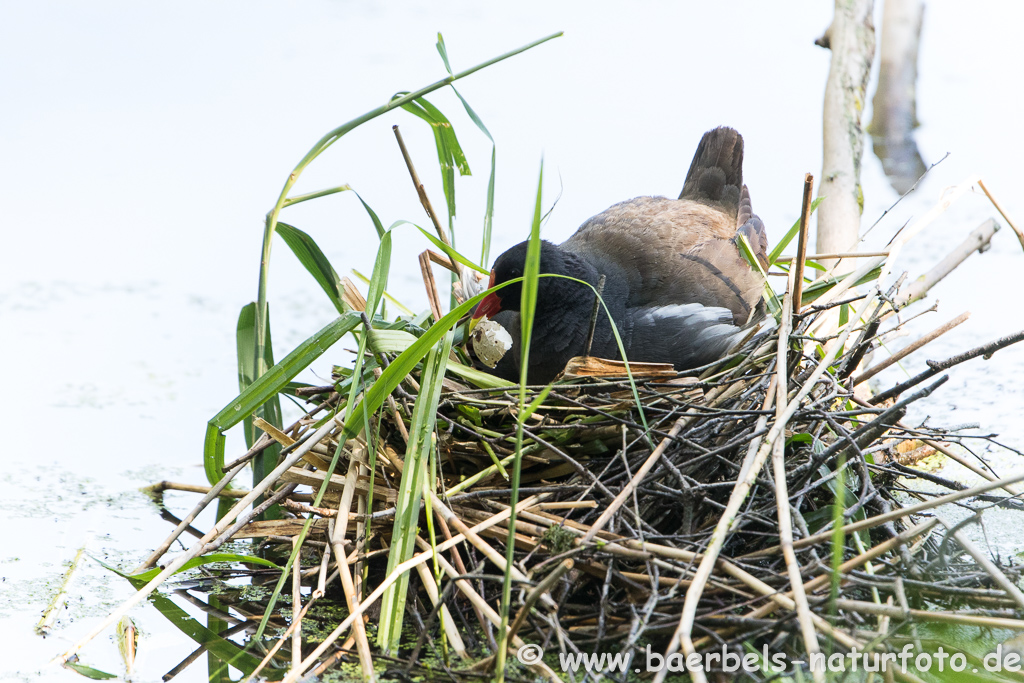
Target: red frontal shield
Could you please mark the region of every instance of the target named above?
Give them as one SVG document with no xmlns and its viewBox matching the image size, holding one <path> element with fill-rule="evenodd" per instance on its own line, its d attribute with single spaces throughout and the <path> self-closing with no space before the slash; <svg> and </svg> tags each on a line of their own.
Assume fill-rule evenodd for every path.
<svg viewBox="0 0 1024 683">
<path fill-rule="evenodd" d="M 490 319 L 501 310 L 501 300 L 495 293 L 491 293 L 484 298 L 478 305 L 472 316 L 473 319 L 479 319 L 486 316 Z M 495 274 L 492 269 L 488 285 L 488 289 L 492 288 L 495 284 Z"/>
</svg>

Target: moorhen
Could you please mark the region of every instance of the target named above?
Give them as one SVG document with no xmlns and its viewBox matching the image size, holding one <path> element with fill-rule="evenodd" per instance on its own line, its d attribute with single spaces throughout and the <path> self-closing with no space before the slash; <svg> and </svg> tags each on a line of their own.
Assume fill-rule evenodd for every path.
<svg viewBox="0 0 1024 683">
<path fill-rule="evenodd" d="M 672 363 L 680 371 L 716 361 L 764 315 L 761 303 L 764 280 L 741 255 L 736 241 L 745 234 L 757 258 L 766 266 L 767 240 L 763 223 L 751 210 L 750 196 L 742 180 L 743 139 L 738 132 L 726 126 L 706 132 L 699 144 L 678 200 L 645 196 L 618 203 L 588 220 L 560 246 L 542 240 L 539 272 L 572 276 L 596 287 L 602 274 L 606 279 L 602 295 L 615 322 L 629 361 Z M 565 278 L 542 277 L 539 281 L 528 373 L 529 384 L 546 384 L 557 376 L 573 356 L 584 355 L 594 303 L 593 290 Z M 512 336 L 513 346 L 490 372 L 510 381 L 519 381 L 521 284 L 515 283 L 485 297 L 474 312 L 473 318 L 487 317 L 501 324 Z M 522 276 L 527 246 L 524 241 L 498 256 L 491 273 L 491 286 Z M 604 358 L 621 358 L 607 315 L 601 309 L 589 354 Z"/>
</svg>

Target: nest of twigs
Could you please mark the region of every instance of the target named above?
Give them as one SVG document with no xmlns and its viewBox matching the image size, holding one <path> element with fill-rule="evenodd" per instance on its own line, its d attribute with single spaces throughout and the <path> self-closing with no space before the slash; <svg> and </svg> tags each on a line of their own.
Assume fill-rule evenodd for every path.
<svg viewBox="0 0 1024 683">
<path fill-rule="evenodd" d="M 970 489 L 913 467 L 915 462 L 938 451 L 964 461 L 953 449 L 957 434 L 902 423 L 908 404 L 924 398 L 946 380 L 941 370 L 1017 341 L 1018 334 L 938 364 L 911 380 L 871 397 L 859 390 L 867 373 L 859 370 L 892 303 L 878 292 L 806 308 L 793 316 L 787 297 L 782 323 L 713 365 L 679 374 L 663 366 L 637 369 L 634 378 L 595 376 L 617 371 L 613 364 L 582 358 L 524 422 L 515 539 L 510 649 L 537 642 L 553 653 L 733 650 L 741 654 L 765 647 L 805 662 L 810 648 L 877 651 L 898 646 L 900 629 L 913 622 L 944 621 L 994 628 L 1018 628 L 1017 567 L 996 565 L 967 541 L 960 529 L 934 512 L 944 502 L 1015 505 L 1013 479 Z M 474 389 L 449 375 L 436 410 L 436 457 L 426 485 L 434 494 L 416 518 L 419 565 L 410 574 L 405 620 L 415 628 L 382 665 L 412 673 L 444 652 L 450 676 L 475 678 L 493 664 L 512 491 L 507 475 L 516 451 L 518 387 Z M 296 463 L 281 476 L 267 502 L 278 504 L 294 519 L 249 522 L 231 537 L 292 543 L 305 517 L 315 518 L 302 557 L 302 580 L 321 598 L 361 606 L 366 625 L 352 632 L 353 618 L 318 625 L 320 643 L 291 640 L 302 619 L 281 621 L 283 652 L 268 653 L 263 676 L 282 666 L 288 648 L 301 647 L 302 664 L 291 672 L 325 671 L 340 660 L 358 661 L 358 640 L 375 652 L 377 598 L 387 577 L 411 420 L 421 377 L 414 371 L 371 424 L 372 437 L 348 441 L 318 508 L 295 485 L 320 486 L 337 447 L 338 425 L 313 430 L 314 418 L 343 399 L 334 386 L 305 390 L 317 407 L 283 433 L 269 431 Z M 844 306 L 856 311 L 837 334 L 811 333 Z M 529 675 L 556 677 L 563 674 L 541 660 Z M 327 545 L 349 556 L 340 571 Z M 375 450 L 371 499 L 370 448 Z M 248 456 L 272 442 L 266 435 Z"/>
<path fill-rule="evenodd" d="M 440 667 L 455 681 L 499 676 L 559 680 L 597 674 L 567 671 L 565 657 L 594 653 L 626 655 L 613 678 L 664 676 L 680 658 L 693 681 L 728 674 L 724 654 L 748 655 L 742 673 L 756 680 L 823 678 L 822 670 L 800 673 L 824 654 L 862 652 L 875 662 L 908 644 L 927 650 L 939 645 L 916 627 L 936 624 L 1024 632 L 1018 566 L 994 560 L 964 533 L 964 511 L 994 505 L 1019 509 L 1024 474 L 999 479 L 962 441 L 959 431 L 904 422 L 908 406 L 940 388 L 950 368 L 1023 340 L 1024 331 L 926 366 L 927 370 L 894 386 L 866 387 L 878 373 L 964 321 L 963 315 L 876 363 L 871 354 L 903 325 L 899 313 L 991 237 L 997 226 L 990 220 L 936 267 L 906 287 L 879 288 L 901 246 L 923 223 L 845 276 L 822 278 L 801 293 L 803 257 L 797 259 L 783 297 L 766 292 L 770 321 L 725 357 L 705 367 L 677 373 L 671 366 L 575 358 L 554 385 L 524 390 L 470 367 L 465 326 L 447 334 L 456 312 L 444 316 L 429 262 L 459 270 L 444 256 L 425 253 L 420 260 L 432 312 L 390 321 L 360 313 L 367 304 L 347 280 L 342 283 L 346 314 L 335 322 L 361 335 L 356 370 L 338 368 L 330 386 L 291 388 L 310 411 L 285 430 L 254 417 L 261 436 L 212 489 L 161 483 L 154 490 L 182 488 L 207 494 L 131 578 L 141 590 L 94 632 L 94 636 L 179 570 L 214 559 L 237 563 L 219 579 L 246 577 L 269 588 L 257 593 L 221 585 L 216 605 L 188 597 L 221 620 L 230 608 L 237 623 L 221 635 L 249 634 L 243 652 L 234 641 L 218 640 L 215 655 L 249 676 L 295 681 L 350 665 L 343 677 L 413 676 Z M 217 496 L 241 498 L 188 552 L 149 572 L 193 519 Z M 969 488 L 916 465 L 937 453 L 977 473 L 982 483 Z M 214 555 L 227 541 L 258 538 L 262 564 L 236 568 L 254 556 Z M 252 458 L 264 458 L 265 477 L 249 492 L 227 486 Z M 645 672 L 652 651 L 670 668 Z M 547 657 L 522 656 L 525 644 L 540 645 Z M 896 680 L 921 681 L 910 669 L 895 668 Z M 966 652 L 964 662 L 981 670 L 980 653 Z M 376 391 L 374 409 L 353 413 Z M 177 591 L 210 590 L 204 580 Z M 690 657 L 717 651 L 694 668 Z M 801 245 L 809 211 L 806 191 Z"/>
</svg>

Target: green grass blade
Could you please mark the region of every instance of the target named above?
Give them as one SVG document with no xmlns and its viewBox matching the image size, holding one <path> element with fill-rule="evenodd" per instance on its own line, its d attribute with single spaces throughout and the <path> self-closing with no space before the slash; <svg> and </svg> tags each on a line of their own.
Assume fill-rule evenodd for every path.
<svg viewBox="0 0 1024 683">
<path fill-rule="evenodd" d="M 497 637 L 495 681 L 502 683 L 504 679 L 511 594 L 511 570 L 514 561 L 515 545 L 516 508 L 518 504 L 521 475 L 523 432 L 523 423 L 526 410 L 526 386 L 528 382 L 529 356 L 536 305 L 539 278 L 541 241 L 540 232 L 542 209 L 543 167 L 542 162 L 538 183 L 533 220 L 524 264 L 520 308 L 521 339 L 520 344 L 521 361 L 520 369 L 519 406 L 517 421 L 515 457 L 512 464 L 510 502 L 511 514 L 508 524 L 509 533 L 507 540 L 506 560 L 500 609 L 501 621 Z"/>
<path fill-rule="evenodd" d="M 398 308 L 401 313 L 410 316 L 416 316 L 415 312 L 410 309 L 386 291 L 383 291 L 383 298 Z M 356 269 L 353 269 L 351 272 L 358 280 L 367 285 L 370 283 L 370 279 L 365 275 Z"/>
<path fill-rule="evenodd" d="M 386 398 L 416 366 L 433 346 L 465 315 L 469 313 L 486 295 L 506 286 L 512 282 L 502 284 L 475 296 L 455 308 L 433 325 L 405 351 L 395 358 L 379 379 L 367 389 L 362 400 L 353 408 L 350 419 L 346 421 L 344 439 L 352 438 L 358 433 L 364 414 L 371 414 L 380 408 Z"/>
<path fill-rule="evenodd" d="M 478 115 L 453 84 L 452 89 L 463 105 L 468 115 L 475 124 L 492 143 L 491 162 L 487 193 L 487 199 L 483 225 L 480 263 L 486 266 L 489 261 L 489 254 L 494 208 L 494 197 L 496 166 L 496 144 L 493 137 Z M 442 35 L 438 33 L 437 49 L 449 74 L 454 75 L 450 65 L 445 44 Z"/>
<path fill-rule="evenodd" d="M 341 297 L 342 286 L 339 277 L 327 258 L 311 236 L 301 230 L 283 222 L 279 222 L 277 230 L 282 238 L 301 263 L 321 287 L 337 310 L 340 315 L 348 310 Z"/>
<path fill-rule="evenodd" d="M 215 563 L 240 563 L 257 564 L 273 568 L 280 569 L 279 565 L 267 559 L 255 556 L 230 553 L 212 553 L 207 555 L 194 558 L 185 563 L 176 573 L 180 573 L 203 565 Z M 157 566 L 145 572 L 130 575 L 131 579 L 140 581 L 144 585 L 157 576 L 163 570 Z"/>
<path fill-rule="evenodd" d="M 359 324 L 361 319 L 358 313 L 348 313 L 341 316 L 301 344 L 279 363 L 271 367 L 266 373 L 250 384 L 233 400 L 209 421 L 204 447 L 204 468 L 208 479 L 213 485 L 223 477 L 225 439 L 222 432 L 248 418 L 267 402 L 277 400 L 276 396 L 298 373 L 309 365 L 333 344 Z"/>
<path fill-rule="evenodd" d="M 763 296 L 766 302 L 770 314 L 777 319 L 781 314 L 782 306 L 776 294 L 770 285 L 767 274 L 754 254 L 752 248 L 745 235 L 739 235 L 739 240 L 737 240 L 737 245 L 742 255 L 748 262 L 751 268 L 759 272 L 764 281 L 763 290 Z"/>
<path fill-rule="evenodd" d="M 389 275 L 392 249 L 392 237 L 390 229 L 381 236 L 373 272 L 370 279 L 367 297 L 367 316 L 372 319 L 379 305 L 383 294 L 386 289 Z"/>
<path fill-rule="evenodd" d="M 376 214 L 372 209 L 365 201 L 357 191 L 356 195 L 371 219 L 380 238 L 382 238 L 385 232 L 382 223 Z"/>
<path fill-rule="evenodd" d="M 442 342 L 432 348 L 424 360 L 420 391 L 415 401 L 406 451 L 405 464 L 400 482 L 387 569 L 387 574 L 391 574 L 399 564 L 410 559 L 414 551 L 424 483 L 427 479 L 427 468 L 433 440 L 437 408 L 446 366 L 454 335 L 448 330 Z M 400 642 L 408 585 L 408 572 L 386 590 L 382 598 L 377 644 L 386 652 L 397 652 Z"/>
<path fill-rule="evenodd" d="M 771 251 L 768 257 L 768 261 L 770 265 L 774 265 L 782 252 L 799 233 L 800 221 L 799 217 L 790 229 Z M 817 197 L 812 202 L 809 216 L 813 213 L 821 202 L 826 197 Z"/>
<path fill-rule="evenodd" d="M 849 274 L 845 274 L 839 277 L 829 277 L 816 280 L 805 288 L 801 297 L 802 305 L 808 304 L 820 297 L 842 281 Z M 859 286 L 875 280 L 881 275 L 881 268 L 879 267 L 871 270 L 858 279 L 854 286 Z"/>
<path fill-rule="evenodd" d="M 347 184 L 335 187 L 286 198 L 283 208 L 314 199 L 347 191 L 352 191 L 352 187 Z"/>
<path fill-rule="evenodd" d="M 221 430 L 210 421 L 207 426 L 204 442 L 204 455 L 203 459 L 204 471 L 210 484 L 215 485 L 226 474 L 223 470 L 224 464 L 225 438 Z"/>
<path fill-rule="evenodd" d="M 249 416 L 260 406 L 275 395 L 293 378 L 347 333 L 354 329 L 361 321 L 360 314 L 351 312 L 340 316 L 302 343 L 279 363 L 273 366 L 211 419 L 211 423 L 223 430 L 231 427 Z"/>
<path fill-rule="evenodd" d="M 236 338 L 238 361 L 239 391 L 244 392 L 255 380 L 257 373 L 253 363 L 256 348 L 255 311 L 255 304 L 251 303 L 241 309 L 236 329 Z M 251 464 L 253 485 L 258 484 L 277 461 L 281 448 L 276 443 L 253 457 Z M 279 429 L 283 426 L 282 416 L 279 398 L 276 394 L 257 408 L 256 414 Z M 268 326 L 266 342 L 263 348 L 263 360 L 268 368 L 274 365 L 271 334 Z M 252 447 L 256 439 L 255 429 L 249 420 L 244 420 L 243 427 L 247 447 Z M 277 519 L 280 515 L 280 510 L 276 505 L 261 514 L 260 519 Z M 218 473 L 214 481 L 218 481 L 223 473 Z M 261 497 L 255 501 L 256 506 L 263 501 Z"/>
<path fill-rule="evenodd" d="M 838 597 L 839 587 L 839 582 L 841 574 L 838 570 L 844 559 L 845 542 L 844 521 L 846 484 L 845 479 L 846 472 L 844 455 L 840 454 L 837 464 L 837 473 L 833 490 L 835 497 L 833 507 L 833 530 L 831 542 L 832 554 L 831 552 L 832 579 L 830 583 L 830 612 L 834 615 L 836 611 L 835 602 Z"/>
<path fill-rule="evenodd" d="M 277 393 L 286 387 L 290 381 L 332 345 L 362 321 L 358 313 L 348 313 L 341 316 L 301 344 L 279 363 L 271 366 L 270 370 L 242 390 L 239 395 L 209 421 L 204 447 L 204 466 L 207 477 L 212 485 L 223 477 L 224 456 L 224 438 L 222 432 L 244 420 L 257 411 L 267 402 L 277 402 Z M 249 304 L 244 310 L 240 320 L 247 315 L 246 309 L 253 305 Z M 246 375 L 240 363 L 240 378 Z M 240 352 L 244 352 L 244 348 L 240 347 Z"/>
<path fill-rule="evenodd" d="M 113 674 L 71 661 L 66 661 L 63 666 L 72 670 L 87 678 L 94 680 L 106 680 L 119 678 L 117 674 Z"/>
</svg>

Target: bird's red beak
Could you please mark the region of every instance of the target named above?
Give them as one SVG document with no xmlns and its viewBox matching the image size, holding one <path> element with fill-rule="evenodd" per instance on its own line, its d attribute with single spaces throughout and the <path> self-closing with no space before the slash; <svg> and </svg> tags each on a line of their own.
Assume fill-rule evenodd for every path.
<svg viewBox="0 0 1024 683">
<path fill-rule="evenodd" d="M 491 293 L 484 298 L 478 305 L 473 314 L 472 319 L 477 320 L 485 316 L 492 320 L 494 315 L 501 310 L 501 300 L 495 293 Z M 492 288 L 495 284 L 495 274 L 492 269 L 488 285 L 488 289 Z"/>
</svg>

